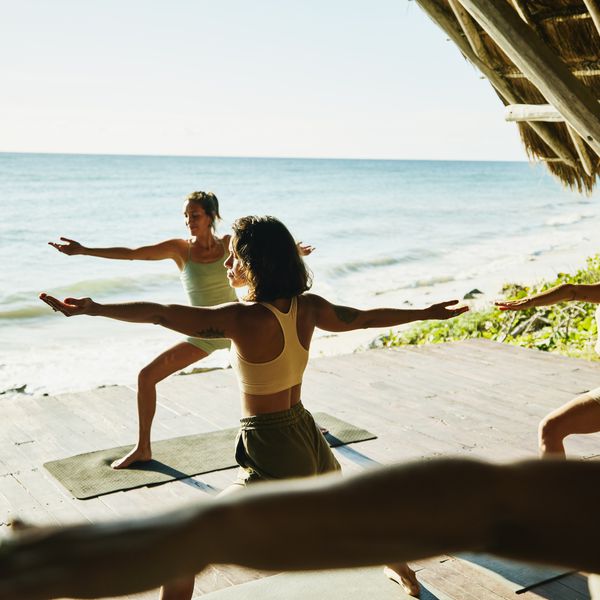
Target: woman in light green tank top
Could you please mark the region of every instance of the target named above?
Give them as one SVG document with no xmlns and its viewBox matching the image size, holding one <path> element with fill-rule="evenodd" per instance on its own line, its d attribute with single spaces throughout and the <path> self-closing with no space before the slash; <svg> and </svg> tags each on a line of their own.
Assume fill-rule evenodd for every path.
<svg viewBox="0 0 600 600">
<path fill-rule="evenodd" d="M 191 237 L 187 240 L 178 238 L 167 240 L 156 244 L 135 248 L 122 247 L 92 248 L 86 247 L 73 240 L 61 236 L 62 243 L 49 243 L 65 255 L 83 255 L 122 260 L 173 260 L 180 270 L 182 283 L 193 306 L 210 306 L 237 300 L 235 293 L 229 285 L 223 264 L 230 236 L 217 237 L 215 233 L 216 222 L 220 217 L 217 197 L 213 193 L 197 191 L 189 195 L 184 204 L 183 210 L 186 226 Z M 204 358 L 217 349 L 229 348 L 229 339 L 202 339 L 189 337 L 166 350 L 141 369 L 138 375 L 138 399 L 139 436 L 135 448 L 125 456 L 112 463 L 113 468 L 125 468 L 138 461 L 148 461 L 152 458 L 151 447 L 151 428 L 156 406 L 156 386 L 158 382 Z"/>
</svg>

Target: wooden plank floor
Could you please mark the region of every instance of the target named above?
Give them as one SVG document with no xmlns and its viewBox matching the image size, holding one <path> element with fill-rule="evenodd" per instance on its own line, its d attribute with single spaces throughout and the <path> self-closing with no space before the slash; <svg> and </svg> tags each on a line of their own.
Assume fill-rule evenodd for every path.
<svg viewBox="0 0 600 600">
<path fill-rule="evenodd" d="M 312 360 L 305 375 L 303 401 L 311 411 L 324 411 L 377 433 L 377 439 L 335 450 L 345 472 L 357 472 L 374 464 L 449 455 L 471 456 L 501 461 L 537 456 L 536 435 L 538 421 L 548 412 L 584 390 L 600 385 L 600 364 L 479 340 L 456 343 L 363 352 Z M 63 523 L 152 514 L 217 493 L 234 479 L 236 471 L 222 471 L 150 488 L 132 490 L 83 501 L 72 498 L 41 466 L 44 462 L 84 452 L 133 443 L 137 433 L 135 390 L 125 386 L 113 386 L 82 393 L 48 397 L 24 396 L 0 400 L 4 415 L 0 423 L 0 536 L 8 534 L 8 523 L 13 515 L 36 524 Z M 169 379 L 159 385 L 159 400 L 154 429 L 154 440 L 237 425 L 239 415 L 238 390 L 231 369 Z M 513 598 L 515 590 L 475 570 L 462 560 L 445 557 L 424 562 L 419 577 L 437 600 Z M 195 596 L 261 577 L 266 573 L 230 566 L 211 567 L 197 577 Z M 588 598 L 583 577 L 574 575 L 518 595 L 524 600 L 538 599 L 559 600 Z M 568 454 L 585 458 L 600 455 L 600 435 L 567 439 Z M 134 598 L 156 598 L 155 591 Z"/>
</svg>

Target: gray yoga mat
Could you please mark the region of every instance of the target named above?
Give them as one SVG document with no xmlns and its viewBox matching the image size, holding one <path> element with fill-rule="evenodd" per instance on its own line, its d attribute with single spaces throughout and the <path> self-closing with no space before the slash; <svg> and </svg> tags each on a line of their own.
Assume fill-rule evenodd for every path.
<svg viewBox="0 0 600 600">
<path fill-rule="evenodd" d="M 200 474 L 235 467 L 234 444 L 238 428 L 233 428 L 157 441 L 153 445 L 153 460 L 146 463 L 135 464 L 127 469 L 117 470 L 110 468 L 111 463 L 131 450 L 133 446 L 127 446 L 97 451 L 45 463 L 44 467 L 76 498 L 85 499 L 120 491 L 139 487 L 159 484 Z M 319 425 L 330 430 L 325 436 L 331 447 L 377 438 L 374 434 L 338 419 L 325 413 L 317 413 L 313 415 Z"/>
<path fill-rule="evenodd" d="M 412 596 L 407 595 L 398 584 L 391 581 L 384 576 L 382 566 L 325 571 L 312 571 L 292 573 L 284 573 L 215 591 L 202 596 L 203 600 L 333 600 L 409 600 L 415 600 Z M 435 600 L 425 589 L 421 596 L 421 600 Z"/>
<path fill-rule="evenodd" d="M 336 570 L 296 572 L 283 573 L 219 590 L 202 596 L 203 600 L 278 600 L 363 600 L 367 598 L 371 600 L 408 600 L 413 598 L 405 593 L 401 587 L 385 577 L 381 566 Z M 463 559 L 475 562 L 481 567 L 483 576 L 492 580 L 499 578 L 512 589 L 516 600 L 518 595 L 543 583 L 565 576 L 564 570 L 550 569 L 528 564 L 502 560 L 480 555 L 460 555 Z M 444 577 L 440 577 L 435 586 L 428 584 L 426 576 L 422 578 L 426 581 L 421 583 L 420 600 L 446 600 L 460 597 L 455 595 L 456 585 L 464 585 L 465 597 L 474 597 L 468 593 L 471 580 L 467 575 L 461 583 L 460 575 L 454 579 L 454 573 L 448 590 L 444 589 Z M 443 574 L 444 566 L 424 566 L 422 574 L 429 569 L 433 569 Z M 501 598 L 490 592 L 490 596 Z"/>
</svg>

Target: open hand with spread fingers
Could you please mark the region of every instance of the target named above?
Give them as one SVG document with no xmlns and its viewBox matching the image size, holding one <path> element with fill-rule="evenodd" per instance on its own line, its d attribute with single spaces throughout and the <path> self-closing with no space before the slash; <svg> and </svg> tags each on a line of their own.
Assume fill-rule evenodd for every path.
<svg viewBox="0 0 600 600">
<path fill-rule="evenodd" d="M 514 310 L 523 310 L 531 308 L 535 306 L 534 302 L 532 298 L 521 298 L 523 299 L 508 301 L 499 301 L 495 302 L 495 306 L 501 311 Z"/>
<path fill-rule="evenodd" d="M 455 317 L 468 311 L 469 307 L 464 305 L 462 306 L 456 306 L 459 302 L 459 300 L 455 299 L 454 300 L 446 301 L 434 304 L 427 309 L 427 319 L 435 320 L 436 319 L 443 320 Z"/>
<path fill-rule="evenodd" d="M 49 305 L 53 310 L 61 313 L 68 317 L 76 315 L 87 314 L 91 314 L 91 310 L 95 303 L 91 298 L 67 298 L 63 301 L 61 301 L 56 298 L 45 293 L 41 293 L 39 297 L 42 301 Z"/>
<path fill-rule="evenodd" d="M 315 247 L 309 244 L 304 244 L 300 240 L 297 244 L 298 251 L 301 257 L 302 256 L 307 256 L 311 254 L 315 249 Z"/>
<path fill-rule="evenodd" d="M 60 252 L 67 255 L 77 255 L 83 253 L 83 246 L 78 242 L 74 240 L 64 237 L 59 237 L 60 240 L 67 243 L 48 242 L 49 245 L 55 248 Z"/>
</svg>

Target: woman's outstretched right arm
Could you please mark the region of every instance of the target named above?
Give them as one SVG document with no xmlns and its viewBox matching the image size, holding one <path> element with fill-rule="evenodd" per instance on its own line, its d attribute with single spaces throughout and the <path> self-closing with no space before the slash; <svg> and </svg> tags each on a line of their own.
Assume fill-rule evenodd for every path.
<svg viewBox="0 0 600 600">
<path fill-rule="evenodd" d="M 236 339 L 239 328 L 240 303 L 236 302 L 228 303 L 210 307 L 193 307 L 173 304 L 167 305 L 149 302 L 137 302 L 110 304 L 97 303 L 90 298 L 67 298 L 63 301 L 42 292 L 39 298 L 54 310 L 63 314 L 68 317 L 80 315 L 99 316 L 127 322 L 156 324 L 183 334 L 206 339 L 219 338 Z"/>
<path fill-rule="evenodd" d="M 185 263 L 186 241 L 179 239 L 173 239 L 151 245 L 143 246 L 135 248 L 123 247 L 113 247 L 97 248 L 87 247 L 76 241 L 65 237 L 58 238 L 65 243 L 49 242 L 49 244 L 60 252 L 67 255 L 84 255 L 110 259 L 125 260 L 155 260 L 174 259 L 178 264 L 183 260 Z"/>
</svg>

